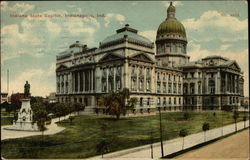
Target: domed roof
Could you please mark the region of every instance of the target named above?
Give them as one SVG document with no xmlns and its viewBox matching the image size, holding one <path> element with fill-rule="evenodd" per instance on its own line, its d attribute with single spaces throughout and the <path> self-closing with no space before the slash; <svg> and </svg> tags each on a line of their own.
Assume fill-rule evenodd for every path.
<svg viewBox="0 0 250 160">
<path fill-rule="evenodd" d="M 175 34 L 180 36 L 185 39 L 186 39 L 186 32 L 184 27 L 175 17 L 175 8 L 172 4 L 172 2 L 171 1 L 170 5 L 167 10 L 167 16 L 166 20 L 162 22 L 158 28 L 157 33 L 157 39 L 163 36 L 170 34 Z"/>
<path fill-rule="evenodd" d="M 178 34 L 186 38 L 186 32 L 184 27 L 178 20 L 174 19 L 166 19 L 165 21 L 161 23 L 157 31 L 157 38 L 161 36 L 162 35 L 168 34 L 171 33 Z"/>
</svg>

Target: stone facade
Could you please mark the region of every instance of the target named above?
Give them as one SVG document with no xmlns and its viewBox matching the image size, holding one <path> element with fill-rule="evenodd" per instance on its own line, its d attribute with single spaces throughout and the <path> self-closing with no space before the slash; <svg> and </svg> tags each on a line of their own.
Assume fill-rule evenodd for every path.
<svg viewBox="0 0 250 160">
<path fill-rule="evenodd" d="M 129 88 L 131 96 L 139 99 L 135 110 L 143 110 L 154 109 L 161 107 L 166 110 L 178 110 L 189 109 L 193 110 L 212 109 L 224 109 L 232 106 L 236 107 L 240 105 L 240 100 L 243 96 L 243 78 L 241 70 L 236 62 L 219 56 L 213 56 L 204 58 L 195 62 L 189 62 L 189 57 L 186 52 L 187 40 L 185 30 L 183 26 L 175 17 L 175 8 L 171 4 L 168 13 L 167 19 L 159 26 L 156 39 L 156 54 L 154 51 L 154 43 L 137 33 L 138 31 L 126 25 L 122 28 L 117 30 L 116 34 L 109 36 L 100 43 L 98 48 L 88 48 L 87 45 L 80 44 L 79 41 L 69 46 L 68 50 L 58 54 L 56 66 L 56 75 L 57 91 L 56 96 L 58 102 L 77 102 L 85 104 L 87 106 L 97 107 L 99 98 L 103 95 L 111 91 L 116 91 L 125 88 Z"/>
</svg>

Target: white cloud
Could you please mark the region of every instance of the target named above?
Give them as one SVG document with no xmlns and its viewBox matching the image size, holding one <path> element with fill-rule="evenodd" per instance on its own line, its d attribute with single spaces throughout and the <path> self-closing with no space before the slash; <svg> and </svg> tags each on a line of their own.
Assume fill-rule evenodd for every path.
<svg viewBox="0 0 250 160">
<path fill-rule="evenodd" d="M 217 11 L 206 11 L 199 17 L 201 18 L 195 19 L 196 18 L 187 19 L 182 22 L 184 26 L 188 29 L 198 30 L 201 29 L 205 29 L 208 27 L 218 27 L 226 29 L 230 29 L 232 31 L 238 31 L 247 30 L 248 26 L 248 19 L 243 20 L 239 20 L 237 17 L 229 16 L 223 16 Z"/>
<path fill-rule="evenodd" d="M 36 6 L 34 5 L 23 3 L 16 3 L 15 5 L 11 6 L 8 5 L 9 3 L 5 1 L 3 2 L 1 2 L 1 11 L 9 11 L 21 14 L 23 14 L 29 11 L 34 9 Z"/>
<path fill-rule="evenodd" d="M 58 42 L 58 37 L 62 35 L 64 31 L 70 34 L 68 37 L 83 37 L 83 42 L 91 45 L 94 41 L 94 34 L 98 29 L 100 27 L 100 23 L 96 19 L 91 17 L 79 18 L 80 17 L 72 18 L 48 18 L 43 16 L 42 18 L 35 18 L 29 17 L 22 20 L 19 25 L 15 24 L 9 25 L 2 27 L 1 32 L 1 36 L 5 40 L 1 41 L 2 51 L 2 56 L 1 63 L 9 59 L 14 58 L 22 54 L 27 54 L 33 56 L 37 56 L 37 57 L 41 56 L 52 49 L 55 49 L 54 45 Z M 37 14 L 46 15 L 44 14 L 50 15 L 59 14 L 61 15 L 68 14 L 68 12 L 64 10 L 50 10 Z"/>
<path fill-rule="evenodd" d="M 220 46 L 220 50 L 222 50 L 223 51 L 228 49 L 231 45 L 225 44 L 227 45 L 222 45 Z"/>
<path fill-rule="evenodd" d="M 124 18 L 126 17 L 120 14 L 110 13 L 109 13 L 107 14 L 106 15 L 104 19 L 105 23 L 105 25 L 104 23 L 105 27 L 108 27 L 111 22 L 111 20 L 115 20 L 119 22 L 121 24 L 123 24 L 126 18 Z"/>
<path fill-rule="evenodd" d="M 148 30 L 144 31 L 138 33 L 143 36 L 144 36 L 153 42 L 155 42 L 156 38 L 156 32 L 158 31 L 154 30 Z"/>
</svg>

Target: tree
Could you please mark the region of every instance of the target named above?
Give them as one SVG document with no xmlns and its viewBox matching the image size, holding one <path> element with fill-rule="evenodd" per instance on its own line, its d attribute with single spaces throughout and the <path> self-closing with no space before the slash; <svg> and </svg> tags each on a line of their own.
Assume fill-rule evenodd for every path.
<svg viewBox="0 0 250 160">
<path fill-rule="evenodd" d="M 72 121 L 76 118 L 73 116 L 69 116 L 70 123 L 72 123 Z"/>
<path fill-rule="evenodd" d="M 108 152 L 108 142 L 106 140 L 102 140 L 98 145 L 97 143 L 96 149 L 97 147 L 97 152 L 100 153 L 101 153 L 103 159 L 103 154 Z"/>
<path fill-rule="evenodd" d="M 203 123 L 202 129 L 204 132 L 204 143 L 206 140 L 206 131 L 209 130 L 210 126 L 209 123 L 205 123 L 207 122 Z"/>
<path fill-rule="evenodd" d="M 31 106 L 33 113 L 33 121 L 36 122 L 39 130 L 42 131 L 42 138 L 44 134 L 45 129 L 46 131 L 45 123 L 48 118 L 48 113 L 46 112 L 46 108 L 44 104 L 39 102 L 32 104 Z"/>
<path fill-rule="evenodd" d="M 233 118 L 235 122 L 235 130 L 237 133 L 237 120 L 239 116 L 239 113 L 236 111 L 234 111 L 233 114 Z"/>
<path fill-rule="evenodd" d="M 129 107 L 132 111 L 132 113 L 134 109 L 135 111 L 135 106 L 137 103 L 138 102 L 137 98 L 133 97 L 129 99 L 128 102 Z"/>
<path fill-rule="evenodd" d="M 190 117 L 189 113 L 187 112 L 186 111 L 183 115 L 184 120 L 188 120 Z"/>
<path fill-rule="evenodd" d="M 78 112 L 78 116 L 79 116 L 79 112 L 84 110 L 85 108 L 85 106 L 81 103 L 74 103 L 74 111 Z"/>
<path fill-rule="evenodd" d="M 65 104 L 63 103 L 56 103 L 53 108 L 53 114 L 57 117 L 59 117 L 59 121 L 60 123 L 60 118 L 63 114 L 64 111 L 62 110 L 65 109 Z"/>
<path fill-rule="evenodd" d="M 126 105 L 126 102 L 129 97 L 129 90 L 125 88 L 122 91 L 116 92 L 113 91 L 101 97 L 99 101 L 100 106 L 102 106 L 106 107 L 106 110 L 108 114 L 116 116 L 117 121 L 119 119 L 121 114 L 126 115 L 126 111 L 129 109 L 129 105 Z"/>
<path fill-rule="evenodd" d="M 184 137 L 188 135 L 188 133 L 186 129 L 181 129 L 179 133 L 179 136 L 182 137 L 183 137 L 183 141 L 182 150 L 184 149 Z"/>
</svg>

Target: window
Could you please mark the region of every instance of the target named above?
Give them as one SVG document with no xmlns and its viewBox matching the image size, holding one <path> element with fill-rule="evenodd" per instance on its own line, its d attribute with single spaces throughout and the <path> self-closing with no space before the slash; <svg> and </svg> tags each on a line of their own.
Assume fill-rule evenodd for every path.
<svg viewBox="0 0 250 160">
<path fill-rule="evenodd" d="M 164 96 L 163 101 L 163 105 L 166 106 L 166 98 Z"/>
<path fill-rule="evenodd" d="M 148 98 L 147 100 L 147 104 L 149 107 L 150 103 L 150 98 Z"/>
<path fill-rule="evenodd" d="M 179 98 L 179 105 L 181 105 L 181 98 Z"/>
<path fill-rule="evenodd" d="M 136 90 L 136 86 L 135 88 L 136 84 L 136 78 L 131 78 L 131 90 L 134 90 L 132 91 Z"/>
<path fill-rule="evenodd" d="M 194 94 L 195 92 L 195 84 L 194 83 L 190 83 L 190 90 L 191 94 Z"/>
<path fill-rule="evenodd" d="M 159 82 L 157 82 L 157 92 L 160 93 L 161 83 Z"/>
<path fill-rule="evenodd" d="M 201 82 L 199 80 L 198 85 L 198 93 L 201 94 Z"/>
<path fill-rule="evenodd" d="M 209 82 L 208 86 L 209 85 L 210 94 L 214 94 L 215 92 L 215 81 L 213 80 L 209 80 L 208 84 Z"/>
<path fill-rule="evenodd" d="M 174 98 L 174 103 L 176 106 L 176 98 Z"/>
<path fill-rule="evenodd" d="M 140 106 L 143 106 L 143 98 L 141 96 L 140 101 Z"/>
<path fill-rule="evenodd" d="M 139 87 L 140 85 L 140 90 L 143 90 L 144 81 L 143 77 L 141 80 L 140 78 L 140 84 Z"/>
<path fill-rule="evenodd" d="M 168 93 L 172 93 L 172 83 L 168 83 Z"/>
<path fill-rule="evenodd" d="M 173 93 L 176 93 L 177 92 L 176 83 L 174 83 L 173 86 Z"/>
<path fill-rule="evenodd" d="M 147 80 L 146 88 L 148 92 L 150 89 L 150 80 Z"/>
<path fill-rule="evenodd" d="M 171 97 L 169 97 L 169 104 L 171 104 Z"/>
<path fill-rule="evenodd" d="M 159 107 L 160 103 L 160 96 L 157 100 L 157 104 Z"/>
<path fill-rule="evenodd" d="M 179 82 L 178 87 L 178 93 L 181 94 L 181 84 Z"/>
<path fill-rule="evenodd" d="M 194 72 L 192 72 L 190 73 L 192 78 L 194 78 Z"/>
<path fill-rule="evenodd" d="M 188 85 L 189 84 L 185 83 L 184 82 L 183 89 L 184 94 L 187 94 L 188 92 Z"/>
<path fill-rule="evenodd" d="M 163 82 L 163 92 L 166 93 L 167 91 L 166 87 L 167 88 L 166 86 L 166 82 Z"/>
</svg>

